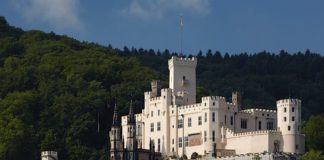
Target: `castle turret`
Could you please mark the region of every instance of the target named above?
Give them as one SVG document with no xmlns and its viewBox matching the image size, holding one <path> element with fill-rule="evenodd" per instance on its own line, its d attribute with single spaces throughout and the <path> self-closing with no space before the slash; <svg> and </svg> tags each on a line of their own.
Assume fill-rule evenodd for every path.
<svg viewBox="0 0 324 160">
<path fill-rule="evenodd" d="M 113 118 L 112 127 L 109 133 L 110 141 L 110 159 L 113 160 L 122 160 L 123 158 L 123 145 L 122 138 L 121 127 L 117 111 L 117 105 L 115 105 L 114 110 Z"/>
<path fill-rule="evenodd" d="M 282 139 L 280 143 L 279 151 L 282 151 L 288 153 L 295 153 L 299 154 L 304 153 L 304 135 L 301 134 L 301 100 L 297 99 L 284 99 L 282 100 L 278 100 L 277 103 L 277 124 L 278 130 L 280 130 L 282 134 Z"/>
<path fill-rule="evenodd" d="M 133 105 L 132 104 L 132 100 L 131 102 L 129 112 L 129 114 L 127 118 L 127 143 L 126 147 L 127 151 L 127 155 L 126 159 L 131 160 L 137 160 L 138 158 L 138 148 L 136 136 L 136 121 L 134 113 Z"/>
<path fill-rule="evenodd" d="M 172 89 L 175 96 L 180 95 L 184 97 L 183 103 L 186 104 L 192 104 L 196 103 L 196 72 L 197 60 L 195 57 L 189 58 L 181 58 L 173 56 L 168 62 L 169 72 L 169 88 L 171 88 Z"/>
</svg>

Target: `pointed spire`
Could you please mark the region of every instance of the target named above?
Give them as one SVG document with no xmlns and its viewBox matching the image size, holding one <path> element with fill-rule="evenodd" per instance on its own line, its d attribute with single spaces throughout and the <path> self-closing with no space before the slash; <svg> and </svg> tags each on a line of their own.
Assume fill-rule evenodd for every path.
<svg viewBox="0 0 324 160">
<path fill-rule="evenodd" d="M 131 99 L 129 110 L 128 120 L 128 124 L 135 124 L 136 122 L 134 114 L 133 103 L 132 105 L 132 101 Z"/>
<path fill-rule="evenodd" d="M 115 104 L 113 117 L 113 121 L 112 126 L 119 126 L 120 125 L 118 117 L 118 111 L 116 103 Z"/>
</svg>

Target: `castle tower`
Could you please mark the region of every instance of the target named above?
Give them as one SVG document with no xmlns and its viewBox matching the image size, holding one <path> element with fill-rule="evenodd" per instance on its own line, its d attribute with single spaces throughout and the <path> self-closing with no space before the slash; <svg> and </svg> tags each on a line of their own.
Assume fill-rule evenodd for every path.
<svg viewBox="0 0 324 160">
<path fill-rule="evenodd" d="M 174 95 L 185 95 L 184 98 L 184 104 L 192 104 L 196 103 L 196 72 L 197 60 L 195 57 L 189 58 L 181 58 L 173 56 L 168 62 L 169 74 L 169 86 L 173 91 Z M 181 92 L 183 93 L 178 93 Z"/>
<path fill-rule="evenodd" d="M 239 112 L 242 108 L 241 109 L 242 105 L 242 96 L 240 92 L 236 91 L 232 92 L 232 102 L 236 107 L 237 105 Z"/>
<path fill-rule="evenodd" d="M 131 102 L 129 112 L 129 114 L 127 118 L 127 143 L 126 147 L 127 151 L 126 155 L 127 155 L 126 159 L 129 160 L 138 160 L 138 148 L 136 136 L 136 121 L 133 108 L 132 101 Z"/>
<path fill-rule="evenodd" d="M 304 135 L 301 134 L 301 100 L 297 99 L 285 99 L 281 100 L 277 100 L 277 124 L 278 130 L 280 130 L 282 134 L 282 140 L 280 141 L 279 150 L 288 153 L 295 153 L 299 154 L 304 153 Z"/>
<path fill-rule="evenodd" d="M 109 133 L 110 141 L 110 159 L 113 160 L 123 160 L 123 144 L 122 139 L 121 126 L 118 115 L 117 110 L 117 106 L 116 103 L 114 109 L 113 120 L 112 127 Z"/>
<path fill-rule="evenodd" d="M 41 160 L 58 160 L 58 153 L 55 151 L 45 151 L 41 152 Z"/>
</svg>

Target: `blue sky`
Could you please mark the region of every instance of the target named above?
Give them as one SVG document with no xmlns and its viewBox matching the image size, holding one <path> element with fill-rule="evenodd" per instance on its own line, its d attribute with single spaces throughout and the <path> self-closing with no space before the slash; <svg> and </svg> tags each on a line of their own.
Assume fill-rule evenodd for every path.
<svg viewBox="0 0 324 160">
<path fill-rule="evenodd" d="M 204 52 L 210 49 L 235 54 L 243 52 L 254 53 L 265 50 L 278 53 L 282 48 L 292 53 L 308 49 L 318 53 L 324 54 L 324 0 L 318 0 L 0 0 L 0 15 L 5 16 L 9 23 L 26 30 L 37 29 L 48 32 L 53 31 L 58 34 L 65 34 L 80 40 L 98 43 L 104 45 L 111 44 L 115 47 L 121 48 L 124 46 L 160 50 L 168 49 L 176 52 L 180 52 L 180 29 L 179 18 L 182 14 L 184 25 L 183 32 L 183 53 L 188 54 L 196 54 L 200 49 Z"/>
</svg>

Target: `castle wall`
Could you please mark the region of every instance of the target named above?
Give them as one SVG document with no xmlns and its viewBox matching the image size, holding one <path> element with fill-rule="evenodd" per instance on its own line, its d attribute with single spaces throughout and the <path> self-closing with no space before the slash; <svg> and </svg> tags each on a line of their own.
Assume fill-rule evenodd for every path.
<svg viewBox="0 0 324 160">
<path fill-rule="evenodd" d="M 226 148 L 224 149 L 235 149 L 237 155 L 238 154 L 256 153 L 269 152 L 274 152 L 274 150 L 275 142 L 281 140 L 281 136 L 280 132 L 276 131 L 256 131 L 239 133 L 235 133 L 229 130 L 227 130 L 226 135 Z"/>
</svg>

